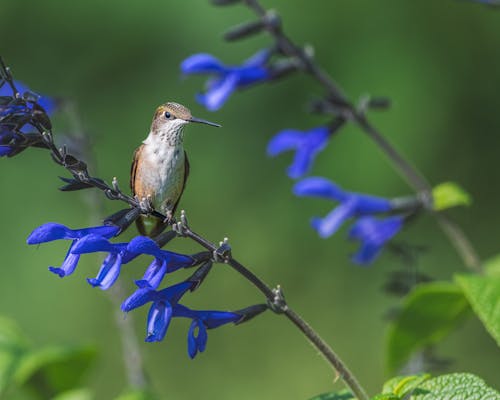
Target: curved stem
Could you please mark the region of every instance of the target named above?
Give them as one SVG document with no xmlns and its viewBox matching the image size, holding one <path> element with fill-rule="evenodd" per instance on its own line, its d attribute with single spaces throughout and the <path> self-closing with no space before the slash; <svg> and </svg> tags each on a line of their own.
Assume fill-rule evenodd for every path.
<svg viewBox="0 0 500 400">
<path fill-rule="evenodd" d="M 368 400 L 369 397 L 355 377 L 339 357 L 317 333 L 296 313 L 288 307 L 284 313 L 298 328 L 328 361 L 335 369 L 338 375 L 346 384 L 351 390 L 354 396 L 359 400 Z"/>
<path fill-rule="evenodd" d="M 303 71 L 312 76 L 327 92 L 327 98 L 336 106 L 340 108 L 344 117 L 356 123 L 362 130 L 386 155 L 412 188 L 429 199 L 432 194 L 432 187 L 415 167 L 411 165 L 367 119 L 363 113 L 359 112 L 344 94 L 340 88 L 328 74 L 300 47 L 293 42 L 283 31 L 280 27 L 268 25 L 267 30 L 274 38 L 280 51 L 287 56 L 300 60 Z M 470 240 L 459 226 L 440 213 L 432 212 L 433 216 L 437 219 L 440 227 L 454 247 L 466 266 L 477 271 L 481 271 L 481 261 Z M 259 0 L 245 0 L 245 4 L 261 18 L 266 15 L 266 9 L 260 5 Z"/>
<path fill-rule="evenodd" d="M 358 400 L 369 400 L 368 396 L 363 388 L 349 369 L 340 358 L 309 324 L 287 304 L 281 295 L 278 299 L 281 303 L 277 312 L 286 316 L 307 338 L 333 368 L 337 376 L 341 378 L 350 389 Z M 274 304 L 277 300 L 275 291 L 250 270 L 231 256 L 224 258 L 225 263 L 230 266 L 251 283 L 260 291 L 264 294 L 267 299 L 269 304 Z M 210 242 L 186 226 L 185 225 L 183 234 L 201 245 L 211 252 L 216 252 L 217 248 L 214 244 Z"/>
</svg>

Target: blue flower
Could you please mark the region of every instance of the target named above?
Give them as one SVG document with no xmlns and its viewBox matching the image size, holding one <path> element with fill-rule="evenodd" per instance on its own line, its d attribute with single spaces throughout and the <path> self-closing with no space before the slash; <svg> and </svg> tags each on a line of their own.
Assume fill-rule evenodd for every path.
<svg viewBox="0 0 500 400">
<path fill-rule="evenodd" d="M 237 313 L 217 311 L 202 311 L 192 310 L 178 303 L 181 298 L 186 292 L 192 288 L 193 282 L 188 280 L 162 290 L 157 291 L 146 283 L 142 281 L 137 282 L 138 288 L 129 298 L 125 300 L 121 308 L 125 313 L 151 302 L 152 304 L 148 314 L 146 342 L 155 342 L 163 340 L 173 317 L 181 317 L 193 319 L 188 332 L 188 353 L 193 359 L 198 351 L 202 353 L 205 349 L 207 341 L 207 329 L 212 329 L 231 322 L 235 323 L 242 319 L 242 315 Z"/>
<path fill-rule="evenodd" d="M 62 277 L 67 276 L 73 273 L 79 261 L 80 255 L 72 253 L 72 250 L 78 241 L 89 235 L 96 235 L 108 238 L 115 236 L 119 232 L 119 228 L 115 226 L 101 226 L 72 230 L 63 225 L 55 223 L 46 223 L 33 231 L 27 239 L 27 244 L 38 244 L 63 239 L 68 240 L 72 240 L 72 242 L 61 267 L 49 267 L 50 271 Z"/>
<path fill-rule="evenodd" d="M 205 93 L 197 95 L 197 101 L 211 111 L 217 111 L 235 90 L 256 83 L 264 81 L 269 78 L 269 72 L 265 65 L 270 56 L 269 50 L 262 50 L 247 60 L 240 66 L 227 66 L 211 55 L 202 53 L 194 55 L 184 60 L 181 64 L 181 71 L 185 74 L 209 74 L 215 76 L 207 81 L 207 89 Z"/>
<path fill-rule="evenodd" d="M 105 259 L 96 278 L 86 279 L 93 286 L 105 290 L 111 287 L 119 276 L 121 270 L 121 266 L 128 263 L 140 255 L 143 254 L 153 255 L 155 258 L 149 266 L 141 280 L 137 281 L 138 285 L 150 287 L 156 289 L 160 284 L 165 274 L 175 271 L 182 268 L 186 268 L 194 266 L 198 261 L 189 256 L 168 251 L 162 250 L 155 241 L 147 237 L 139 236 L 135 238 L 129 243 L 111 243 L 104 237 L 100 235 L 89 235 L 77 243 L 71 250 L 73 254 L 80 254 L 96 252 L 105 252 L 109 253 Z"/>
<path fill-rule="evenodd" d="M 104 260 L 96 278 L 87 278 L 88 283 L 94 287 L 98 287 L 103 290 L 109 289 L 116 281 L 121 271 L 121 265 L 129 262 L 139 255 L 127 252 L 127 243 L 111 243 L 104 237 L 100 235 L 91 234 L 78 241 L 72 248 L 71 252 L 78 255 L 96 252 L 105 252 L 109 253 Z"/>
<path fill-rule="evenodd" d="M 41 96 L 31 91 L 26 85 L 19 81 L 15 81 L 14 83 L 16 87 L 20 94 L 23 94 L 27 92 L 33 94 L 37 97 L 37 104 L 41 106 L 45 110 L 47 114 L 51 114 L 57 109 L 56 101 L 48 97 Z M 5 83 L 0 89 L 0 96 L 11 96 L 14 94 L 10 86 Z"/>
<path fill-rule="evenodd" d="M 295 154 L 294 161 L 287 170 L 288 176 L 294 179 L 299 178 L 309 171 L 317 154 L 326 147 L 330 133 L 327 127 L 316 127 L 306 132 L 288 129 L 281 131 L 274 136 L 268 144 L 267 151 L 270 156 L 275 156 L 280 154 L 285 151 L 291 150 L 295 150 Z"/>
<path fill-rule="evenodd" d="M 140 281 L 136 283 L 139 288 L 128 298 L 124 301 L 121 307 L 122 311 L 127 312 L 151 302 L 152 303 L 148 315 L 146 342 L 162 341 L 165 336 L 172 317 L 172 309 L 186 292 L 192 287 L 193 282 L 185 281 L 170 287 L 157 291 L 145 282 Z"/>
<path fill-rule="evenodd" d="M 202 311 L 192 310 L 179 304 L 174 307 L 173 316 L 178 317 L 184 317 L 193 319 L 188 332 L 188 353 L 190 358 L 194 358 L 198 352 L 204 352 L 208 338 L 207 329 L 213 329 L 225 324 L 231 323 L 235 323 L 241 320 L 242 315 L 237 313 L 232 312 L 214 311 L 210 310 Z"/>
<path fill-rule="evenodd" d="M 20 115 L 29 115 L 31 114 L 31 110 L 26 106 L 21 104 L 9 104 L 1 106 L 0 107 L 0 118 L 15 114 Z"/>
<path fill-rule="evenodd" d="M 321 238 L 325 238 L 330 236 L 336 232 L 344 222 L 348 219 L 371 214 L 388 212 L 393 208 L 390 200 L 384 198 L 361 194 L 345 191 L 327 179 L 319 177 L 311 177 L 298 182 L 293 189 L 294 193 L 298 196 L 307 196 L 320 197 L 336 201 L 341 204 L 333 210 L 324 218 L 313 218 L 311 222 L 314 229 L 316 229 Z"/>
<path fill-rule="evenodd" d="M 385 243 L 397 234 L 403 226 L 404 220 L 402 216 L 394 216 L 383 219 L 379 219 L 369 216 L 359 218 L 349 231 L 349 237 L 360 241 L 361 245 L 360 249 L 352 258 L 353 262 L 360 264 L 368 264 L 374 261 L 380 253 Z"/>
<path fill-rule="evenodd" d="M 136 282 L 141 285 L 147 284 L 151 287 L 155 289 L 159 286 L 165 274 L 170 273 L 182 268 L 188 268 L 196 265 L 198 261 L 187 255 L 180 254 L 173 252 L 162 250 L 154 240 L 144 236 L 137 236 L 127 245 L 127 251 L 136 254 L 146 254 L 154 256 L 155 258 L 151 264 L 150 264 L 141 280 Z"/>
</svg>

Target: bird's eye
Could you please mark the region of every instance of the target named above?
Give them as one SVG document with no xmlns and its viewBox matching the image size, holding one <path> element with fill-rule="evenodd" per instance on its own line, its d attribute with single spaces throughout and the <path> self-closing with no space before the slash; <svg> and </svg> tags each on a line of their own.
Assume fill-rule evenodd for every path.
<svg viewBox="0 0 500 400">
<path fill-rule="evenodd" d="M 172 117 L 170 112 L 166 111 L 168 112 L 165 112 L 165 116 L 167 119 L 171 119 L 171 117 Z"/>
</svg>

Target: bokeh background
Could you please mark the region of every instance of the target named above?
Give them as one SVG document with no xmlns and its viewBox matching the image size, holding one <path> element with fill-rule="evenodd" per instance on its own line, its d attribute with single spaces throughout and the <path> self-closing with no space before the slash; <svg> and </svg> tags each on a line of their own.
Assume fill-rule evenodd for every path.
<svg viewBox="0 0 500 400">
<path fill-rule="evenodd" d="M 96 174 L 110 181 L 115 175 L 126 188 L 133 149 L 146 137 L 155 106 L 171 99 L 190 106 L 194 115 L 223 123 L 223 129 L 188 127 L 185 143 L 191 162 L 191 177 L 180 207 L 186 209 L 193 227 L 215 241 L 229 235 L 236 256 L 270 284 L 282 284 L 290 304 L 316 328 L 350 366 L 372 394 L 386 377 L 384 354 L 387 326 L 384 314 L 400 301 L 381 290 L 390 273 L 405 268 L 400 258 L 387 252 L 369 269 L 351 265 L 348 257 L 357 247 L 345 240 L 345 230 L 324 241 L 308 226 L 310 216 L 326 214 L 333 205 L 327 201 L 295 198 L 291 193 L 292 182 L 284 173 L 291 155 L 269 160 L 264 151 L 271 135 L 284 128 L 306 129 L 325 121 L 306 112 L 307 101 L 321 95 L 321 89 L 309 78 L 301 75 L 234 95 L 219 112 L 210 113 L 194 102 L 194 94 L 202 88 L 203 78 L 181 79 L 178 63 L 195 52 L 209 52 L 230 63 L 238 63 L 271 41 L 264 35 L 229 45 L 220 36 L 227 27 L 254 17 L 242 6 L 216 8 L 204 0 L 127 2 L 111 0 L 21 2 L 16 0 L 3 0 L 0 5 L 0 52 L 16 77 L 40 93 L 71 98 L 77 103 L 83 128 L 91 137 Z M 500 145 L 500 11 L 463 1 L 356 0 L 318 0 L 313 3 L 265 0 L 262 5 L 279 10 L 288 33 L 300 43 L 312 43 L 318 60 L 353 99 L 367 93 L 388 96 L 394 101 L 391 110 L 370 115 L 377 126 L 434 184 L 448 180 L 458 181 L 473 195 L 474 205 L 452 212 L 485 259 L 500 251 L 500 234 L 498 149 Z M 57 176 L 64 173 L 43 151 L 31 150 L 13 159 L 1 159 L 1 251 L 0 314 L 15 318 L 35 345 L 84 343 L 96 345 L 100 356 L 84 383 L 93 388 L 98 399 L 110 399 L 126 389 L 120 342 L 108 293 L 89 287 L 84 278 L 95 275 L 101 260 L 96 256 L 85 257 L 74 275 L 62 281 L 47 271 L 47 265 L 60 265 L 67 247 L 66 242 L 28 248 L 24 240 L 34 227 L 52 220 L 77 228 L 95 222 L 121 207 L 118 203 L 104 202 L 105 210 L 92 210 L 85 194 L 59 192 Z M 187 320 L 174 320 L 163 344 L 139 343 L 152 386 L 161 398 L 254 399 L 303 399 L 332 389 L 332 371 L 286 319 L 268 313 L 248 324 L 210 331 L 207 351 L 191 362 L 186 351 Z M 405 195 L 412 192 L 379 151 L 357 128 L 347 127 L 318 158 L 312 174 L 329 177 L 347 189 L 385 196 Z M 497 389 L 500 351 L 478 321 L 471 319 L 439 345 L 438 355 L 453 359 L 452 370 L 477 373 Z M 418 261 L 418 269 L 440 280 L 466 269 L 431 217 L 424 217 L 398 236 L 398 240 L 427 248 Z M 237 309 L 262 301 L 258 292 L 230 269 L 218 265 L 202 289 L 187 298 L 187 305 L 200 308 Z M 128 293 L 149 260 L 143 259 L 126 267 L 122 279 Z M 143 339 L 147 309 L 132 313 L 139 339 Z M 67 117 L 55 116 L 55 131 L 62 136 L 71 129 Z M 171 249 L 197 252 L 194 245 L 178 240 Z M 182 272 L 168 279 L 180 279 Z M 21 392 L 11 398 L 25 398 Z"/>
</svg>

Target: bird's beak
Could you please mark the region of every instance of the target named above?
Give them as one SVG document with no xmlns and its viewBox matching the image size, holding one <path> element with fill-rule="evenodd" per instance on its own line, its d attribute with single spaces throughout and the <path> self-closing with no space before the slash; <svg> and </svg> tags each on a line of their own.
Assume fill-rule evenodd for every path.
<svg viewBox="0 0 500 400">
<path fill-rule="evenodd" d="M 216 127 L 221 127 L 221 125 L 216 123 L 211 122 L 206 120 L 194 117 L 192 117 L 187 121 L 192 122 L 205 124 Z"/>
</svg>

